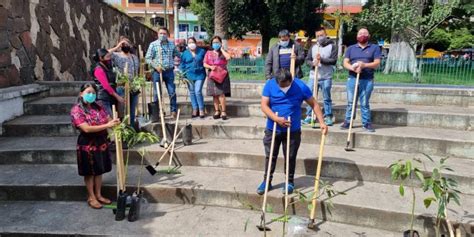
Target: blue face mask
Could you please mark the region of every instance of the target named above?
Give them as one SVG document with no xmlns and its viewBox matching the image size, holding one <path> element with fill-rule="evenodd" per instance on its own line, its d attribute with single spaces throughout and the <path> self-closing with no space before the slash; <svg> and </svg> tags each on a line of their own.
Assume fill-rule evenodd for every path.
<svg viewBox="0 0 474 237">
<path fill-rule="evenodd" d="M 283 47 L 287 47 L 289 44 L 289 39 L 288 41 L 284 41 L 280 40 L 279 45 Z"/>
<path fill-rule="evenodd" d="M 219 43 L 212 43 L 212 48 L 215 50 L 219 50 L 221 48 L 221 44 Z"/>
<path fill-rule="evenodd" d="M 159 40 L 162 41 L 168 40 L 167 39 L 167 35 L 161 34 L 159 36 Z"/>
<path fill-rule="evenodd" d="M 96 98 L 96 94 L 94 93 L 87 93 L 82 96 L 84 101 L 85 101 L 85 102 L 90 104 L 95 102 Z"/>
</svg>

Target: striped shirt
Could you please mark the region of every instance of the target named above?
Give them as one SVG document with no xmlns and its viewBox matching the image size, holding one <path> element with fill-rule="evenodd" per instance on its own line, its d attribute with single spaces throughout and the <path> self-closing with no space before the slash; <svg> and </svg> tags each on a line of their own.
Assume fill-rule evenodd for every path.
<svg viewBox="0 0 474 237">
<path fill-rule="evenodd" d="M 158 39 L 150 44 L 145 57 L 146 62 L 154 68 L 157 68 L 161 64 L 163 69 L 165 70 L 174 68 L 174 57 L 179 57 L 179 53 L 176 48 L 173 42 L 167 41 L 163 43 Z"/>
</svg>

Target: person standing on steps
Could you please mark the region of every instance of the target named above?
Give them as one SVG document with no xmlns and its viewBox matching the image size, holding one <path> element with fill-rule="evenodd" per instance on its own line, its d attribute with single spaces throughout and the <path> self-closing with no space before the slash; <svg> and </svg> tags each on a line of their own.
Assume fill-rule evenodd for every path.
<svg viewBox="0 0 474 237">
<path fill-rule="evenodd" d="M 267 80 L 273 78 L 279 69 L 290 69 L 290 63 L 293 56 L 295 59 L 295 74 L 299 79 L 303 78 L 303 73 L 300 66 L 304 63 L 305 58 L 304 54 L 304 50 L 301 45 L 297 44 L 292 40 L 290 38 L 290 34 L 288 30 L 281 30 L 278 35 L 280 40 L 278 44 L 273 45 L 269 51 L 265 61 L 265 76 Z M 293 46 L 295 46 L 294 53 L 292 51 Z"/>
<path fill-rule="evenodd" d="M 363 128 L 365 131 L 372 132 L 376 132 L 372 124 L 370 107 L 369 103 L 370 97 L 374 87 L 374 70 L 380 65 L 381 53 L 380 47 L 376 44 L 369 43 L 370 35 L 367 28 L 362 28 L 358 31 L 357 38 L 357 44 L 352 45 L 346 50 L 344 58 L 343 65 L 349 72 L 349 77 L 346 84 L 347 98 L 347 105 L 345 119 L 339 128 L 344 129 L 349 129 L 350 123 L 356 78 L 358 73 L 360 74 L 357 95 L 357 97 L 360 101 L 361 113 Z"/>
<path fill-rule="evenodd" d="M 102 204 L 111 204 L 110 200 L 102 196 L 101 192 L 102 180 L 102 174 L 110 172 L 112 168 L 112 163 L 109 151 L 109 144 L 107 129 L 116 126 L 121 122 L 117 119 L 112 119 L 107 113 L 104 107 L 96 103 L 96 97 L 97 89 L 95 84 L 91 83 L 87 83 L 81 87 L 78 102 L 71 110 L 70 115 L 73 126 L 80 131 L 77 142 L 77 156 L 78 172 L 80 176 L 84 176 L 84 179 L 88 195 L 87 202 L 89 206 L 95 209 L 102 208 Z"/>
<path fill-rule="evenodd" d="M 128 77 L 130 82 L 138 75 L 139 67 L 140 66 L 138 57 L 132 51 L 133 47 L 131 41 L 127 37 L 121 36 L 118 43 L 115 47 L 107 50 L 111 53 L 112 64 L 115 68 L 116 66 L 120 72 L 126 74 Z M 134 128 L 135 118 L 135 110 L 138 103 L 138 96 L 140 93 L 140 91 L 133 91 L 131 87 L 130 96 L 130 123 Z M 125 91 L 123 85 L 118 85 L 117 91 L 120 96 L 124 97 Z M 128 72 L 124 72 L 126 63 L 128 66 Z M 120 52 L 116 51 L 120 50 Z"/>
<path fill-rule="evenodd" d="M 104 107 L 107 112 L 109 116 L 112 116 L 112 105 L 117 104 L 116 102 L 123 105 L 125 100 L 117 93 L 116 88 L 116 75 L 113 71 L 111 60 L 111 55 L 107 49 L 103 48 L 97 50 L 93 58 L 95 64 L 92 68 L 92 75 L 95 82 L 97 86 L 97 100 L 100 105 Z"/>
<path fill-rule="evenodd" d="M 262 93 L 261 104 L 261 108 L 267 118 L 267 123 L 263 140 L 266 158 L 264 180 L 257 189 L 257 194 L 262 195 L 265 190 L 265 180 L 270 158 L 269 156 L 272 138 L 273 123 L 277 122 L 277 127 L 270 174 L 269 190 L 273 189 L 271 184 L 281 143 L 283 150 L 284 156 L 286 156 L 287 140 L 287 127 L 291 126 L 289 160 L 289 178 L 288 191 L 291 195 L 295 187 L 294 182 L 294 177 L 297 153 L 301 142 L 301 104 L 304 101 L 312 107 L 319 122 L 322 133 L 327 134 L 328 128 L 324 121 L 323 115 L 320 107 L 316 101 L 307 85 L 301 80 L 297 78 L 293 80 L 289 70 L 285 69 L 280 69 L 272 80 L 267 80 Z M 291 123 L 286 119 L 291 116 Z M 285 192 L 285 186 L 282 191 Z M 274 113 L 278 112 L 278 116 Z"/>
<path fill-rule="evenodd" d="M 314 75 L 315 71 L 315 67 L 318 67 L 317 84 L 317 90 L 321 89 L 323 97 L 324 113 L 325 123 L 329 126 L 333 125 L 332 101 L 331 96 L 332 80 L 337 60 L 337 47 L 334 41 L 328 37 L 324 28 L 320 28 L 315 31 L 317 42 L 309 51 L 306 58 L 306 63 L 312 68 L 309 75 L 308 86 L 311 90 L 313 92 L 315 77 Z M 303 120 L 303 124 L 309 124 L 311 121 L 312 107 L 307 106 L 306 118 Z"/>
<path fill-rule="evenodd" d="M 231 56 L 227 51 L 222 48 L 222 39 L 218 36 L 214 36 L 211 40 L 212 45 L 212 50 L 208 51 L 205 56 L 204 61 L 204 67 L 209 70 L 207 82 L 207 96 L 213 96 L 213 101 L 215 112 L 212 118 L 217 119 L 222 118 L 223 120 L 227 120 L 226 105 L 226 97 L 231 97 L 231 87 L 229 74 L 227 70 L 227 66 L 228 62 L 231 58 Z M 223 81 L 220 82 L 212 79 L 214 73 Z"/>
<path fill-rule="evenodd" d="M 204 101 L 202 91 L 203 86 L 206 76 L 206 72 L 203 63 L 206 52 L 207 51 L 197 46 L 197 41 L 193 36 L 188 39 L 188 49 L 184 51 L 181 56 L 180 65 L 180 71 L 185 73 L 185 77 L 192 82 L 188 84 L 190 98 L 192 106 L 192 118 L 196 118 L 198 115 L 201 119 L 205 117 L 204 106 L 205 108 Z"/>
<path fill-rule="evenodd" d="M 154 91 L 155 91 L 154 100 L 158 101 L 157 93 L 156 82 L 160 82 L 160 92 L 162 92 L 161 87 L 160 76 L 161 72 L 163 77 L 162 79 L 166 86 L 170 100 L 170 108 L 171 114 L 175 119 L 177 110 L 177 103 L 176 86 L 174 82 L 174 67 L 175 57 L 179 57 L 179 53 L 174 43 L 168 40 L 169 35 L 169 31 L 166 27 L 161 27 L 158 31 L 158 39 L 150 44 L 145 57 L 147 63 L 154 69 L 152 74 Z"/>
</svg>

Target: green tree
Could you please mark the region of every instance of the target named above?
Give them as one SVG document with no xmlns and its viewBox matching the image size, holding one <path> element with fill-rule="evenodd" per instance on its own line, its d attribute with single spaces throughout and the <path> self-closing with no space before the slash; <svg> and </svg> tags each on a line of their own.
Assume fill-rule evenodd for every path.
<svg viewBox="0 0 474 237">
<path fill-rule="evenodd" d="M 227 36 L 241 39 L 247 32 L 256 31 L 260 33 L 262 37 L 262 47 L 263 53 L 268 52 L 269 43 L 272 36 L 277 35 L 278 31 L 285 28 L 293 32 L 300 30 L 304 30 L 312 35 L 317 26 L 321 25 L 322 19 L 321 14 L 317 14 L 316 10 L 321 4 L 321 0 L 302 0 L 298 1 L 282 0 L 228 0 L 227 10 L 228 24 L 226 32 Z M 192 11 L 199 16 L 199 22 L 211 32 L 215 32 L 214 27 L 214 11 L 215 5 L 214 0 L 191 0 L 191 7 Z"/>
<path fill-rule="evenodd" d="M 421 55 L 423 53 L 425 45 L 427 44 L 432 33 L 439 25 L 447 20 L 458 5 L 460 0 L 405 0 L 401 1 L 389 0 L 383 0 L 379 2 L 375 2 L 373 6 L 363 11 L 359 19 L 361 23 L 375 23 L 391 29 L 391 47 L 385 69 L 385 73 L 394 72 L 404 72 L 408 71 L 412 72 L 415 81 L 419 81 L 421 76 L 422 62 L 417 63 L 416 54 L 419 45 Z"/>
</svg>

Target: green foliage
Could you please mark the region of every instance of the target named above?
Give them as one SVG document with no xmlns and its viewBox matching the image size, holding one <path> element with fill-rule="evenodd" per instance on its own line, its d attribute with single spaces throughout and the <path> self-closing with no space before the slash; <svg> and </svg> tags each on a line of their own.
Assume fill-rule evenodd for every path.
<svg viewBox="0 0 474 237">
<path fill-rule="evenodd" d="M 155 135 L 151 133 L 147 132 L 136 132 L 135 129 L 128 125 L 128 116 L 125 116 L 125 117 L 122 122 L 118 125 L 112 128 L 113 133 L 109 134 L 109 138 L 110 138 L 116 135 L 118 137 L 123 141 L 126 142 L 129 148 L 132 148 L 138 144 L 146 142 L 151 143 L 155 143 L 159 141 L 159 138 Z"/>
<path fill-rule="evenodd" d="M 466 28 L 460 28 L 462 29 L 457 29 L 452 33 L 450 38 L 451 40 L 450 44 L 449 49 L 456 49 L 469 48 L 473 48 L 474 46 L 474 35 Z"/>
</svg>

